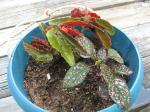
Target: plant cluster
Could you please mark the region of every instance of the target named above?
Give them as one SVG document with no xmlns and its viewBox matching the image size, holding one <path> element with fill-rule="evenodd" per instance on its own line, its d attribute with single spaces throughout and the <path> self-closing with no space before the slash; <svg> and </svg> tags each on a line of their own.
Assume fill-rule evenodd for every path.
<svg viewBox="0 0 150 112">
<path fill-rule="evenodd" d="M 63 80 L 63 84 L 62 84 L 64 88 L 71 88 L 76 86 L 82 83 L 85 79 L 87 75 L 92 70 L 91 66 L 84 62 L 77 62 L 77 59 L 82 58 L 86 58 L 86 59 L 90 58 L 94 62 L 93 66 L 96 66 L 99 70 L 98 77 L 103 77 L 105 81 L 108 85 L 109 94 L 113 101 L 117 103 L 120 106 L 126 109 L 129 107 L 130 101 L 130 94 L 129 89 L 124 79 L 118 77 L 124 75 L 129 76 L 132 72 L 124 63 L 123 59 L 120 55 L 115 49 L 111 48 L 112 45 L 111 40 L 112 36 L 115 35 L 115 28 L 107 21 L 103 19 L 95 13 L 87 9 L 81 10 L 75 7 L 71 12 L 71 16 L 67 17 L 53 19 L 49 20 L 48 25 L 43 23 L 39 26 L 45 38 L 44 40 L 33 36 L 33 41 L 29 44 L 24 42 L 24 47 L 27 52 L 31 56 L 37 61 L 43 61 L 52 62 L 55 56 L 58 55 L 64 58 L 64 59 L 70 66 L 69 70 L 67 71 Z M 96 39 L 90 37 L 85 34 L 85 32 L 89 31 L 96 35 Z M 108 60 L 112 60 L 116 63 L 109 65 L 107 64 Z M 95 41 L 96 40 L 98 41 L 98 46 Z"/>
</svg>

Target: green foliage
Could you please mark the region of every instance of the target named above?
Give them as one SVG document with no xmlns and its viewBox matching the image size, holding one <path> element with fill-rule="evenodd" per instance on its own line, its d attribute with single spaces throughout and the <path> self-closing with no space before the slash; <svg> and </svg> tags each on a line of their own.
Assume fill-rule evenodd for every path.
<svg viewBox="0 0 150 112">
<path fill-rule="evenodd" d="M 107 52 L 105 48 L 100 48 L 97 52 L 97 58 L 102 60 L 102 61 L 106 59 L 107 59 Z"/>
<path fill-rule="evenodd" d="M 123 64 L 115 63 L 117 64 L 112 65 L 112 67 L 111 67 L 114 72 L 115 73 L 121 75 L 131 75 L 133 73 L 130 68 Z"/>
<path fill-rule="evenodd" d="M 59 52 L 66 62 L 71 66 L 67 72 L 62 82 L 64 88 L 70 88 L 78 85 L 82 83 L 87 75 L 92 69 L 91 67 L 93 66 L 97 69 L 98 67 L 98 71 L 100 68 L 100 75 L 105 79 L 104 83 L 107 83 L 108 85 L 109 94 L 113 101 L 115 102 L 122 107 L 126 109 L 129 107 L 130 101 L 130 94 L 129 89 L 124 80 L 118 79 L 115 74 L 125 75 L 129 75 L 133 73 L 132 72 L 128 67 L 124 65 L 124 61 L 117 51 L 111 48 L 111 44 L 112 45 L 110 36 L 113 36 L 115 33 L 115 28 L 107 21 L 103 19 L 100 19 L 100 16 L 92 12 L 88 12 L 89 15 L 87 16 L 86 11 L 84 17 L 83 14 L 77 15 L 76 11 L 79 9 L 75 9 L 72 14 L 76 14 L 74 16 L 70 17 L 66 17 L 53 19 L 49 20 L 49 26 L 44 23 L 41 23 L 39 27 L 41 30 L 43 34 L 46 39 L 42 40 L 38 38 L 32 37 L 35 39 L 30 44 L 24 43 L 24 47 L 28 54 L 38 61 L 51 61 L 53 60 L 53 56 Z M 93 32 L 96 33 L 97 37 L 99 41 L 102 46 L 96 53 L 94 42 L 83 35 L 85 34 L 80 33 L 78 30 L 76 30 L 74 26 L 79 26 L 84 29 L 92 29 Z M 89 66 L 83 62 L 81 62 L 75 63 L 75 57 L 74 55 L 75 53 L 82 57 L 82 58 L 89 57 L 95 61 L 95 66 L 93 61 L 93 65 Z M 110 65 L 106 65 L 108 60 L 113 60 L 114 64 Z M 77 17 L 78 18 L 73 18 L 73 17 Z"/>
<path fill-rule="evenodd" d="M 63 17 L 61 18 L 57 18 L 49 20 L 49 24 L 52 25 L 58 25 L 68 21 L 76 21 L 81 19 L 79 18 L 75 18 L 67 17 Z"/>
<path fill-rule="evenodd" d="M 100 73 L 103 77 L 105 81 L 109 84 L 109 83 L 113 83 L 112 82 L 115 78 L 111 69 L 110 68 L 110 67 L 105 64 L 100 64 L 100 70 L 101 72 Z"/>
<path fill-rule="evenodd" d="M 61 36 L 56 34 L 58 31 L 57 29 L 51 29 L 53 30 L 49 30 L 46 34 L 49 42 L 52 47 L 57 50 L 66 61 L 70 66 L 73 66 L 75 64 L 75 60 L 74 57 L 73 52 L 69 44 L 67 44 L 63 37 L 62 38 L 62 34 Z"/>
<path fill-rule="evenodd" d="M 94 44 L 90 41 L 92 40 L 90 40 L 86 37 L 82 36 L 83 37 L 76 38 L 76 39 L 87 53 L 87 55 L 94 59 L 95 61 L 96 57 L 96 53 Z"/>
<path fill-rule="evenodd" d="M 74 87 L 75 86 L 81 83 L 82 83 L 82 82 L 90 71 L 92 69 L 85 64 L 86 63 L 80 62 L 70 68 L 67 72 L 64 78 L 63 83 L 63 87 L 68 88 Z"/>
<path fill-rule="evenodd" d="M 111 40 L 108 34 L 104 31 L 100 29 L 96 28 L 95 31 L 98 39 L 102 45 L 103 46 L 106 48 L 110 48 L 112 44 L 111 41 Z"/>
<path fill-rule="evenodd" d="M 48 27 L 45 23 L 41 23 L 39 26 L 39 28 L 41 31 L 45 39 L 47 39 L 46 36 L 46 30 Z"/>
<path fill-rule="evenodd" d="M 102 63 L 102 59 L 101 61 L 100 59 L 96 61 L 95 64 L 96 65 L 100 65 Z"/>
<path fill-rule="evenodd" d="M 96 19 L 96 23 L 97 23 L 99 27 L 103 28 L 106 32 L 108 32 L 109 35 L 112 36 L 115 34 L 115 28 L 107 21 L 103 19 L 97 18 Z"/>
<path fill-rule="evenodd" d="M 100 65 L 101 74 L 108 85 L 109 94 L 113 101 L 117 103 L 120 106 L 126 109 L 129 107 L 130 101 L 130 94 L 128 86 L 127 86 L 125 81 L 117 78 L 117 76 L 116 78 L 113 72 L 107 65 L 103 64 Z"/>
<path fill-rule="evenodd" d="M 125 82 L 123 80 L 119 79 L 114 79 L 112 83 L 110 84 L 109 85 L 109 89 L 108 87 L 109 91 L 109 94 L 113 101 L 117 103 L 117 104 L 125 109 L 127 109 L 129 107 L 130 103 L 130 94 L 129 89 Z"/>
<path fill-rule="evenodd" d="M 82 54 L 87 54 L 87 53 L 79 42 L 75 40 L 75 38 L 73 36 L 69 35 L 60 29 L 58 30 L 64 35 L 64 39 L 72 46 L 75 48 L 73 49 L 75 49 Z"/>
<path fill-rule="evenodd" d="M 115 50 L 111 48 L 109 48 L 108 51 L 108 58 L 112 59 L 118 62 L 119 63 L 123 64 L 124 62 L 122 58 L 119 53 Z"/>
<path fill-rule="evenodd" d="M 48 53 L 44 53 L 39 50 L 31 45 L 30 44 L 24 43 L 24 47 L 28 54 L 34 58 L 35 60 L 40 61 L 48 61 L 46 62 L 52 61 L 53 57 L 53 56 L 50 52 Z"/>
</svg>

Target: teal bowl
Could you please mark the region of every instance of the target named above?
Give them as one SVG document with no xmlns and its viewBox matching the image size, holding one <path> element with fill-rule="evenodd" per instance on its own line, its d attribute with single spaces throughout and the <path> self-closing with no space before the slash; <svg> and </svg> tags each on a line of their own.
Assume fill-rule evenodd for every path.
<svg viewBox="0 0 150 112">
<path fill-rule="evenodd" d="M 18 44 L 14 50 L 10 58 L 8 70 L 8 83 L 11 93 L 16 101 L 25 112 L 45 112 L 48 110 L 45 110 L 33 103 L 29 100 L 26 92 L 23 85 L 24 85 L 24 74 L 25 68 L 29 58 L 23 47 L 23 42 L 31 42 L 32 40 L 31 36 L 35 36 L 40 37 L 42 38 L 42 34 L 39 28 L 37 27 L 36 27 L 27 34 Z M 115 36 L 112 37 L 112 47 L 116 49 L 116 50 L 120 52 L 125 61 L 128 65 L 134 72 L 133 73 L 130 77 L 128 83 L 128 87 L 130 88 L 131 98 L 131 104 L 133 104 L 136 100 L 142 86 L 142 83 L 144 74 L 144 70 L 140 55 L 138 50 L 136 46 L 130 38 L 129 38 L 122 32 L 118 29 L 116 27 L 116 32 Z M 100 112 L 120 112 L 124 111 L 116 104 L 114 104 L 104 109 L 97 111 Z M 93 35 L 89 32 L 85 32 L 87 36 L 88 35 Z M 93 38 L 95 38 L 94 35 Z"/>
</svg>

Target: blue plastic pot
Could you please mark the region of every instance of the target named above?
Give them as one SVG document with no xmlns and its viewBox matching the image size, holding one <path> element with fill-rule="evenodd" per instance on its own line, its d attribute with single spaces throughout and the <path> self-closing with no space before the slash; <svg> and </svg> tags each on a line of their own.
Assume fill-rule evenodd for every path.
<svg viewBox="0 0 150 112">
<path fill-rule="evenodd" d="M 16 101 L 24 111 L 29 112 L 43 112 L 47 111 L 43 109 L 33 103 L 29 100 L 23 85 L 24 76 L 24 72 L 26 65 L 28 61 L 28 56 L 23 47 L 23 42 L 31 42 L 32 38 L 30 37 L 33 36 L 42 37 L 42 35 L 39 29 L 40 28 L 36 28 L 31 31 L 19 42 L 12 55 L 10 59 L 8 71 L 8 80 L 9 88 L 12 94 Z M 138 94 L 140 91 L 142 84 L 144 71 L 143 66 L 139 52 L 135 44 L 122 32 L 116 28 L 116 34 L 113 38 L 112 36 L 112 44 L 115 49 L 120 52 L 123 57 L 125 61 L 134 72 L 130 77 L 129 80 L 128 85 L 130 89 L 131 97 L 132 101 L 130 102 L 133 104 L 137 98 Z M 120 107 L 115 104 L 114 104 L 109 107 L 99 111 L 100 112 L 117 112 L 124 111 L 120 109 Z"/>
</svg>

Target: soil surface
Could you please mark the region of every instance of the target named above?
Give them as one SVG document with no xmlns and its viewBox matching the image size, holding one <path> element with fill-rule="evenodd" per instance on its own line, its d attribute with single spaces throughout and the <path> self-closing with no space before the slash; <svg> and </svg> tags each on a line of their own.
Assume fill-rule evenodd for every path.
<svg viewBox="0 0 150 112">
<path fill-rule="evenodd" d="M 24 84 L 27 92 L 31 101 L 43 108 L 47 109 L 51 112 L 96 112 L 96 110 L 101 110 L 99 109 L 105 108 L 112 104 L 113 102 L 109 96 L 108 94 L 107 85 L 102 77 L 96 77 L 99 75 L 97 71 L 98 71 L 98 68 L 93 67 L 93 72 L 90 72 L 82 84 L 70 89 L 63 89 L 62 86 L 62 79 L 63 79 L 66 72 L 69 68 L 69 66 L 62 58 L 55 60 L 55 63 L 51 64 L 47 63 L 37 62 L 34 59 L 30 58 L 29 62 L 26 68 Z M 87 60 L 79 59 L 89 64 L 91 63 L 92 64 L 91 60 Z M 49 74 L 49 79 L 47 78 L 47 74 Z"/>
</svg>

